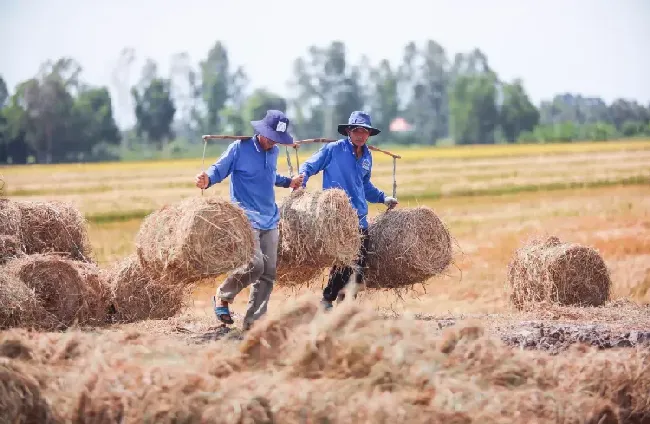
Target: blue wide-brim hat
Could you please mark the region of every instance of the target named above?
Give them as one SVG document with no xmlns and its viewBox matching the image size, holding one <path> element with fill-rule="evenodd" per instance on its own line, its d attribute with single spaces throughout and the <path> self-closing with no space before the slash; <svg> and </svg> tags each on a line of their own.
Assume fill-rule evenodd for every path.
<svg viewBox="0 0 650 424">
<path fill-rule="evenodd" d="M 265 117 L 261 120 L 255 121 L 251 121 L 252 126 L 257 133 L 277 143 L 284 144 L 293 144 L 294 141 L 292 136 L 288 133 L 290 121 L 289 120 L 284 113 L 278 110 L 267 110 Z"/>
<path fill-rule="evenodd" d="M 339 134 L 346 136 L 348 135 L 346 131 L 348 128 L 355 127 L 363 127 L 368 129 L 371 136 L 377 135 L 382 131 L 372 126 L 370 116 L 366 113 L 362 111 L 353 111 L 350 116 L 347 124 L 342 124 L 338 125 L 338 130 Z"/>
</svg>

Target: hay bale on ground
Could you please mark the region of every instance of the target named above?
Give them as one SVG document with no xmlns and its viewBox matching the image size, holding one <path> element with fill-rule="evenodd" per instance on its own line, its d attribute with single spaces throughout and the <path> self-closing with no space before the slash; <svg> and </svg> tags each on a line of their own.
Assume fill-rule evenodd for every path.
<svg viewBox="0 0 650 424">
<path fill-rule="evenodd" d="M 282 201 L 281 208 L 281 217 L 279 225 L 280 235 L 277 280 L 280 284 L 296 284 L 305 283 L 321 273 L 323 269 L 335 265 L 351 265 L 356 261 L 361 245 L 358 217 L 345 192 L 340 189 L 328 189 L 311 192 L 300 190 L 293 192 Z"/>
<path fill-rule="evenodd" d="M 202 198 L 192 197 L 162 208 L 145 218 L 136 237 L 137 253 L 141 263 L 154 279 L 163 279 L 170 283 L 189 283 L 203 278 L 222 274 L 248 264 L 253 257 L 254 243 L 252 228 L 243 210 L 228 200 L 215 198 Z"/>
<path fill-rule="evenodd" d="M 184 298 L 186 287 L 166 284 L 160 281 L 152 279 L 139 262 L 136 255 L 131 255 L 116 264 L 108 271 L 109 275 L 108 279 L 112 295 L 112 303 L 115 310 L 114 321 L 123 323 L 151 319 L 162 319 L 169 318 L 181 311 L 184 306 Z"/>
<path fill-rule="evenodd" d="M 588 306 L 599 306 L 605 304 L 610 298 L 611 281 L 608 269 L 603 259 L 595 249 L 573 243 L 562 242 L 556 237 L 549 237 L 546 241 L 534 240 L 516 250 L 508 267 L 508 282 L 511 302 L 519 309 L 524 308 L 525 304 L 546 301 L 565 305 Z"/>
<path fill-rule="evenodd" d="M 18 237 L 14 236 L 6 235 L 0 235 L 0 266 L 6 262 L 11 259 L 19 257 L 25 254 L 23 245 L 20 241 Z"/>
<path fill-rule="evenodd" d="M 27 254 L 36 254 L 55 253 L 69 255 L 73 259 L 90 262 L 92 251 L 87 232 L 87 223 L 81 212 L 71 203 L 59 201 L 18 201 L 17 204 L 20 210 L 20 233 Z"/>
<path fill-rule="evenodd" d="M 54 416 L 49 404 L 42 394 L 37 380 L 15 362 L 11 360 L 4 359 L 0 361 L 0 423 L 41 423 L 46 424 L 59 422 Z"/>
<path fill-rule="evenodd" d="M 65 328 L 76 323 L 80 325 L 100 325 L 105 322 L 110 299 L 110 291 L 103 272 L 94 264 L 74 260 L 55 254 L 35 254 L 25 256 L 8 262 L 2 269 L 8 276 L 17 278 L 29 288 L 34 290 L 38 302 L 46 312 L 49 319 L 39 323 L 39 327 L 46 329 L 51 328 Z"/>
<path fill-rule="evenodd" d="M 21 211 L 16 202 L 8 199 L 0 199 L 0 235 L 19 236 L 20 229 Z"/>
<path fill-rule="evenodd" d="M 432 277 L 440 274 L 445 271 L 452 262 L 452 249 L 450 233 L 444 224 L 431 208 L 423 206 L 412 208 L 403 208 L 390 210 L 377 216 L 371 223 L 369 227 L 369 237 L 370 241 L 365 282 L 367 287 L 378 288 L 400 288 L 423 282 Z"/>
<path fill-rule="evenodd" d="M 46 317 L 45 311 L 39 303 L 33 290 L 29 289 L 24 283 L 17 278 L 3 271 L 0 274 L 0 330 L 15 327 L 25 327 L 38 326 Z"/>
</svg>

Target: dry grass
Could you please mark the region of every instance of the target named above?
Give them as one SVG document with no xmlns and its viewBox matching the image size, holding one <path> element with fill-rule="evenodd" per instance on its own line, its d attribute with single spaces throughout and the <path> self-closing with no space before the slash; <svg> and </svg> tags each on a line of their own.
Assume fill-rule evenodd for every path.
<svg viewBox="0 0 650 424">
<path fill-rule="evenodd" d="M 101 325 L 105 322 L 109 304 L 110 295 L 104 274 L 95 264 L 72 260 L 55 254 L 33 254 L 9 261 L 2 269 L 3 273 L 21 282 L 30 289 L 34 291 L 38 304 L 46 311 L 47 316 L 34 323 L 34 327 L 45 330 L 59 328 L 66 328 L 73 325 Z"/>
<path fill-rule="evenodd" d="M 533 240 L 516 251 L 508 269 L 508 282 L 511 293 L 511 300 L 516 307 L 522 309 L 529 303 L 549 301 L 565 305 L 600 306 L 610 299 L 611 283 L 609 271 L 600 254 L 592 248 L 573 243 L 562 243 L 559 238 L 552 236 L 543 241 Z"/>
<path fill-rule="evenodd" d="M 650 358 L 647 351 L 627 349 L 605 351 L 579 347 L 559 356 L 509 349 L 474 322 L 464 322 L 437 335 L 410 319 L 387 320 L 357 305 L 347 304 L 326 315 L 318 311 L 315 299 L 300 299 L 281 312 L 274 312 L 256 325 L 239 344 L 223 342 L 192 346 L 167 338 L 134 333 L 79 333 L 36 335 L 23 332 L 0 333 L 0 354 L 30 370 L 53 410 L 54 415 L 63 422 L 163 422 L 203 422 L 207 423 L 266 422 L 297 423 L 301 422 L 362 423 L 389 422 L 488 422 L 521 423 L 640 422 L 650 411 Z"/>
<path fill-rule="evenodd" d="M 20 236 L 20 210 L 16 202 L 14 202 L 8 199 L 0 198 L 0 235 Z"/>
<path fill-rule="evenodd" d="M 164 207 L 145 218 L 136 237 L 137 253 L 141 263 L 153 278 L 166 280 L 171 283 L 190 283 L 206 277 L 219 275 L 247 265 L 253 256 L 254 243 L 251 225 L 243 210 L 229 201 L 215 198 L 189 198 Z"/>
<path fill-rule="evenodd" d="M 112 319 L 116 322 L 132 322 L 141 320 L 170 318 L 180 312 L 185 304 L 184 296 L 186 292 L 186 287 L 168 284 L 158 280 L 152 279 L 148 272 L 142 267 L 136 255 L 131 255 L 116 263 L 108 272 L 108 278 L 111 289 L 112 297 L 111 301 L 115 311 Z"/>
<path fill-rule="evenodd" d="M 281 203 L 281 219 L 279 224 L 280 236 L 277 279 L 279 285 L 289 285 L 306 283 L 321 273 L 324 268 L 335 266 L 348 266 L 354 263 L 358 256 L 361 245 L 358 217 L 344 191 L 339 189 L 320 190 L 312 192 L 300 189 L 294 192 Z"/>
<path fill-rule="evenodd" d="M 370 244 L 368 256 L 368 270 L 366 274 L 366 286 L 376 288 L 399 288 L 421 283 L 445 271 L 452 262 L 452 240 L 448 229 L 432 209 L 424 206 L 413 208 L 405 208 L 390 210 L 376 217 L 369 227 L 369 234 Z"/>
</svg>

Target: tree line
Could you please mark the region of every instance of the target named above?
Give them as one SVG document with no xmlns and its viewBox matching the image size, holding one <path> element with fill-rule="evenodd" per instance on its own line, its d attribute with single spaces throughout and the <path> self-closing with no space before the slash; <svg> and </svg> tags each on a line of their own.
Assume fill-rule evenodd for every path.
<svg viewBox="0 0 650 424">
<path fill-rule="evenodd" d="M 267 109 L 279 109 L 287 112 L 292 120 L 294 135 L 299 138 L 336 137 L 336 124 L 346 121 L 352 110 L 367 110 L 372 114 L 374 122 L 384 132 L 375 142 L 405 144 L 477 144 L 529 142 L 564 142 L 650 136 L 650 105 L 644 106 L 633 100 L 617 99 L 610 104 L 597 97 L 587 97 L 571 93 L 559 94 L 536 105 L 530 99 L 521 80 L 503 81 L 479 49 L 449 57 L 444 48 L 432 39 L 419 45 L 414 42 L 406 43 L 400 63 L 383 60 L 373 64 L 366 56 L 355 62 L 349 60 L 344 42 L 335 41 L 325 46 L 310 46 L 303 56 L 294 60 L 290 94 L 286 97 L 252 86 L 244 68 L 231 63 L 226 46 L 218 40 L 203 59 L 194 65 L 186 53 L 174 54 L 170 71 L 164 74 L 153 60 L 147 60 L 133 85 L 126 77 L 135 59 L 134 49 L 123 49 L 113 75 L 112 87 L 119 103 L 133 111 L 135 125 L 131 128 L 119 129 L 114 117 L 115 103 L 108 86 L 93 86 L 83 82 L 81 65 L 69 57 L 43 63 L 34 77 L 20 83 L 11 92 L 0 75 L 0 163 L 50 163 L 123 159 L 128 151 L 164 151 L 179 154 L 199 143 L 201 133 L 250 134 L 249 121 L 261 118 Z"/>
</svg>

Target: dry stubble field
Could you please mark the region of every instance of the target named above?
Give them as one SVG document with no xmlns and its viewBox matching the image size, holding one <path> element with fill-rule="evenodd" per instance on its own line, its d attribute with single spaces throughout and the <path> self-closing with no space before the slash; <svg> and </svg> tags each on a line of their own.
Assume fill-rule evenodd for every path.
<svg viewBox="0 0 650 424">
<path fill-rule="evenodd" d="M 313 415 L 286 415 L 278 395 L 268 395 L 290 380 L 299 386 L 302 378 L 320 379 L 302 390 L 312 393 L 332 391 L 330 379 L 342 376 L 354 386 L 356 357 L 338 357 L 332 351 L 376 353 L 375 348 L 405 356 L 407 362 L 433 365 L 441 358 L 429 357 L 416 346 L 419 339 L 425 347 L 430 337 L 446 355 L 444 343 L 466 341 L 464 361 L 490 349 L 489 369 L 446 368 L 452 381 L 421 386 L 393 381 L 395 398 L 369 395 L 365 415 L 357 408 L 346 416 L 357 414 L 358 421 L 376 422 L 379 409 L 385 419 L 412 417 L 404 404 L 424 406 L 439 414 L 467 412 L 469 420 L 488 422 L 499 416 L 502 422 L 526 422 L 526 413 L 540 422 L 573 422 L 572 407 L 580 419 L 609 417 L 607 408 L 612 407 L 612 422 L 641 422 L 650 409 L 650 395 L 631 395 L 634 405 L 594 397 L 573 399 L 561 384 L 544 386 L 538 373 L 550 366 L 542 356 L 529 357 L 501 346 L 476 343 L 496 343 L 494 337 L 507 345 L 561 352 L 562 362 L 599 352 L 564 350 L 578 340 L 601 347 L 634 346 L 650 339 L 650 287 L 650 141 L 557 145 L 491 146 L 431 149 L 392 149 L 403 155 L 397 166 L 398 197 L 402 208 L 420 204 L 431 206 L 448 226 L 456 244 L 455 265 L 448 273 L 400 297 L 391 292 L 363 292 L 355 305 L 343 305 L 334 315 L 311 320 L 315 312 L 300 305 L 299 294 L 319 294 L 320 284 L 298 292 L 278 287 L 271 296 L 271 318 L 260 330 L 245 337 L 243 350 L 228 357 L 256 358 L 256 365 L 220 365 L 242 393 L 251 391 L 271 405 L 258 405 L 265 413 L 285 418 L 277 422 L 310 422 L 325 415 L 335 422 L 349 422 L 345 415 L 313 407 L 315 400 L 295 399 Z M 163 162 L 15 167 L 1 167 L 7 196 L 17 199 L 60 199 L 74 202 L 87 218 L 96 260 L 104 267 L 134 251 L 133 239 L 143 217 L 157 207 L 187 197 L 202 195 L 193 185 L 193 177 L 201 168 L 200 159 Z M 509 305 L 505 285 L 507 265 L 514 251 L 528 239 L 540 233 L 598 248 L 612 273 L 612 301 L 607 308 L 572 308 L 544 305 L 533 311 L 517 312 Z M 112 327 L 103 333 L 107 340 L 137 331 L 164 338 L 151 343 L 148 359 L 179 366 L 187 342 L 234 350 L 226 340 L 240 339 L 239 333 L 216 328 L 209 299 L 221 278 L 200 284 L 193 293 L 192 306 L 181 315 L 164 322 L 151 321 Z M 607 351 L 585 360 L 591 364 L 606 361 L 613 370 L 616 355 L 623 355 L 627 372 L 636 375 L 630 390 L 645 390 L 650 380 L 647 348 Z M 494 400 L 480 399 L 480 391 L 493 386 L 541 391 L 557 403 L 547 415 L 530 406 L 534 395 L 505 391 Z M 250 385 L 255 372 L 277 371 L 276 356 L 298 352 L 305 356 L 288 365 L 295 378 Z M 390 193 L 392 165 L 388 157 L 374 152 L 373 182 L 380 188 Z M 254 406 L 228 406 L 226 422 L 256 422 Z M 377 358 L 363 376 L 373 375 L 381 362 L 389 374 L 405 364 L 392 357 L 390 365 Z M 513 365 L 513 375 L 499 374 L 506 382 L 494 382 L 499 362 Z M 382 318 L 396 318 L 382 328 L 366 315 L 373 308 Z M 428 400 L 405 401 L 413 390 L 424 393 L 437 388 L 446 391 L 424 395 Z M 207 190 L 205 196 L 228 196 L 227 183 Z M 479 386 L 460 390 L 460 373 Z M 68 417 L 79 413 L 80 402 L 60 413 Z M 313 345 L 304 346 L 290 336 L 292 330 Z M 403 410 L 385 414 L 392 401 L 401 404 Z M 244 312 L 245 294 L 235 303 L 235 312 Z M 598 388 L 600 398 L 620 376 L 612 374 L 608 389 Z M 469 422 L 448 415 L 440 416 L 444 422 Z M 179 350 L 173 360 L 169 356 L 165 343 Z M 278 170 L 288 173 L 282 151 Z M 520 375 L 522 362 L 537 365 Z M 319 188 L 320 177 L 311 179 L 309 189 Z M 275 349 L 273 367 L 266 363 L 270 351 Z M 135 422 L 143 417 L 132 410 L 128 414 Z M 384 208 L 374 204 L 370 209 L 373 216 Z M 277 188 L 278 202 L 289 191 Z M 151 362 L 137 355 L 145 354 L 133 349 L 140 363 Z M 328 367 L 343 373 L 336 377 L 327 372 Z M 208 149 L 207 165 L 217 156 Z M 363 321 L 375 330 L 371 338 L 369 328 L 361 329 Z M 354 333 L 367 342 L 362 349 Z M 200 359 L 217 353 L 201 351 Z M 525 379 L 524 387 L 510 380 Z M 104 411 L 98 404 L 86 407 Z M 629 355 L 639 355 L 633 365 Z M 73 337 L 90 338 L 85 332 Z M 467 326 L 467 319 L 480 323 Z M 346 315 L 353 323 L 344 324 Z M 208 372 L 220 378 L 219 371 Z"/>
</svg>

